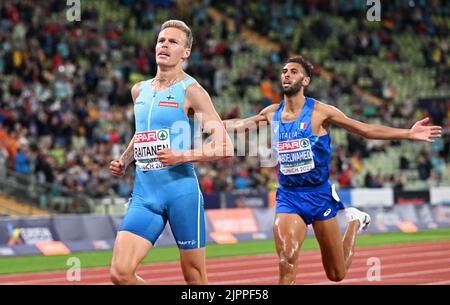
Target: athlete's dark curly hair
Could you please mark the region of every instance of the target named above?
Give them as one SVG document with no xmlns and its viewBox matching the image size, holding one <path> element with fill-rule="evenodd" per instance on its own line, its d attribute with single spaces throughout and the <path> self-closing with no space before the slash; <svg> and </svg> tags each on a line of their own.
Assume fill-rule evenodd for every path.
<svg viewBox="0 0 450 305">
<path fill-rule="evenodd" d="M 292 62 L 297 63 L 301 65 L 307 77 L 308 76 L 312 81 L 312 74 L 314 67 L 310 62 L 299 55 L 300 56 L 295 56 L 288 59 L 286 63 L 290 63 Z"/>
</svg>

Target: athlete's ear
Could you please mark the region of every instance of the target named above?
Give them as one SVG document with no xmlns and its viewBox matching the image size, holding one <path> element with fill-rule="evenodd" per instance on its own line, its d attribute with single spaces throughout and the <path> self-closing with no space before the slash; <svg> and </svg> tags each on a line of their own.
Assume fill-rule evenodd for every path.
<svg viewBox="0 0 450 305">
<path fill-rule="evenodd" d="M 182 59 L 184 60 L 188 58 L 189 58 L 191 51 L 191 49 L 189 48 L 185 48 L 184 55 L 183 53 Z"/>
<path fill-rule="evenodd" d="M 310 79 L 311 81 L 310 77 L 304 77 L 302 81 L 302 85 L 305 87 L 309 85 L 310 83 Z"/>
</svg>

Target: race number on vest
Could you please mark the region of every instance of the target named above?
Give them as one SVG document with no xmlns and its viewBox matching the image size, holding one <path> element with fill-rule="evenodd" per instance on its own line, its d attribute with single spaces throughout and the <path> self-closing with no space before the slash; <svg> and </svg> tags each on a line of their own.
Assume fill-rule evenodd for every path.
<svg viewBox="0 0 450 305">
<path fill-rule="evenodd" d="M 170 148 L 170 138 L 168 129 L 161 129 L 157 130 L 143 132 L 139 132 L 135 133 L 134 144 L 134 157 L 136 161 L 136 165 L 143 171 L 156 170 L 166 167 L 159 160 L 157 157 L 157 152 L 166 148 Z"/>
<path fill-rule="evenodd" d="M 280 171 L 285 175 L 290 175 L 304 173 L 311 171 L 315 167 L 314 162 L 313 155 L 309 139 L 304 138 L 300 139 L 278 142 L 278 148 L 277 146 L 279 157 L 280 167 Z"/>
</svg>

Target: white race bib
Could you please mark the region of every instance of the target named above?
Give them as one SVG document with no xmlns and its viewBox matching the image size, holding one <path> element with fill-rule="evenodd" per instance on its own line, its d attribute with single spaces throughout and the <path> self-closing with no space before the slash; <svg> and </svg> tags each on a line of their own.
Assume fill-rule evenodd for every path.
<svg viewBox="0 0 450 305">
<path fill-rule="evenodd" d="M 134 157 L 136 161 L 136 166 L 138 166 L 142 171 L 157 170 L 165 167 L 163 163 L 161 163 L 157 157 L 157 152 L 166 148 L 170 148 L 170 136 L 169 129 L 161 129 L 157 130 L 150 131 L 144 132 L 136 132 L 134 139 Z"/>
<path fill-rule="evenodd" d="M 304 139 L 299 139 L 279 142 L 277 145 L 278 154 L 278 158 L 280 163 L 280 170 L 282 174 L 287 175 L 299 174 L 308 172 L 315 168 L 313 154 L 310 143 L 309 139 L 303 138 Z"/>
</svg>

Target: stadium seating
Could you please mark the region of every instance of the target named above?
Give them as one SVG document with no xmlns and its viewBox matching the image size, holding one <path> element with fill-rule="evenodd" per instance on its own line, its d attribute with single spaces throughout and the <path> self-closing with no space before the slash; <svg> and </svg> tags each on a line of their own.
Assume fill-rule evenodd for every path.
<svg viewBox="0 0 450 305">
<path fill-rule="evenodd" d="M 329 1 L 329 7 L 314 2 L 277 4 L 270 1 L 244 1 L 241 8 L 224 1 L 210 1 L 208 5 L 199 2 L 181 1 L 176 4 L 168 0 L 165 6 L 155 6 L 149 1 L 100 0 L 83 2 L 82 22 L 72 24 L 65 20 L 65 4 L 54 0 L 43 5 L 47 8 L 34 26 L 14 20 L 14 10 L 37 15 L 37 8 L 26 2 L 13 0 L 10 7 L 0 3 L 0 130 L 15 142 L 0 142 L 0 172 L 6 167 L 17 171 L 16 152 L 20 146 L 30 147 L 23 158 L 25 173 L 34 181 L 85 194 L 96 200 L 109 195 L 127 197 L 133 180 L 131 169 L 126 180 L 109 177 L 107 166 L 126 146 L 133 133 L 133 115 L 129 90 L 136 81 L 151 78 L 155 71 L 153 47 L 160 24 L 170 18 L 184 19 L 194 31 L 194 48 L 186 69 L 206 88 L 222 118 L 246 117 L 256 113 L 269 103 L 276 103 L 280 92 L 278 77 L 281 65 L 290 52 L 303 55 L 315 64 L 317 72 L 306 93 L 326 103 L 337 106 L 348 115 L 366 122 L 387 124 L 398 127 L 409 127 L 416 120 L 428 114 L 449 129 L 448 113 L 450 93 L 448 33 L 450 27 L 448 6 L 424 8 L 418 4 L 416 11 L 392 4 L 384 6 L 384 22 L 363 22 L 365 7 L 345 7 L 345 1 Z M 402 180 L 405 189 L 424 189 L 431 184 L 450 185 L 449 142 L 448 131 L 438 146 L 425 143 L 358 141 L 342 130 L 332 127 L 333 151 L 343 150 L 343 155 L 333 154 L 331 179 L 339 186 L 341 177 L 349 164 L 354 164 L 356 156 L 362 158 L 353 170 L 351 184 L 340 187 L 365 187 L 367 174 L 380 174 L 381 185 L 391 186 L 393 177 Z M 232 160 L 232 169 L 226 170 L 230 164 L 221 162 L 197 165 L 200 182 L 212 177 L 213 190 L 241 191 L 269 190 L 277 183 L 273 171 L 259 167 L 254 157 L 243 157 Z M 435 182 L 418 174 L 419 158 L 421 154 L 430 160 L 433 171 L 439 173 Z M 397 9 L 402 9 L 403 27 L 389 27 L 393 15 Z M 249 176 L 251 188 L 245 190 L 237 190 L 236 180 Z M 273 88 L 273 98 L 266 98 L 261 88 L 264 81 Z M 365 38 L 373 40 L 366 49 L 350 44 Z M 402 154 L 409 160 L 409 169 L 399 169 Z M 424 18 L 421 22 L 410 21 L 415 11 Z M 433 99 L 445 106 L 434 108 Z M 268 10 L 272 13 L 271 22 L 266 22 Z M 49 127 L 41 126 L 46 121 Z"/>
</svg>

